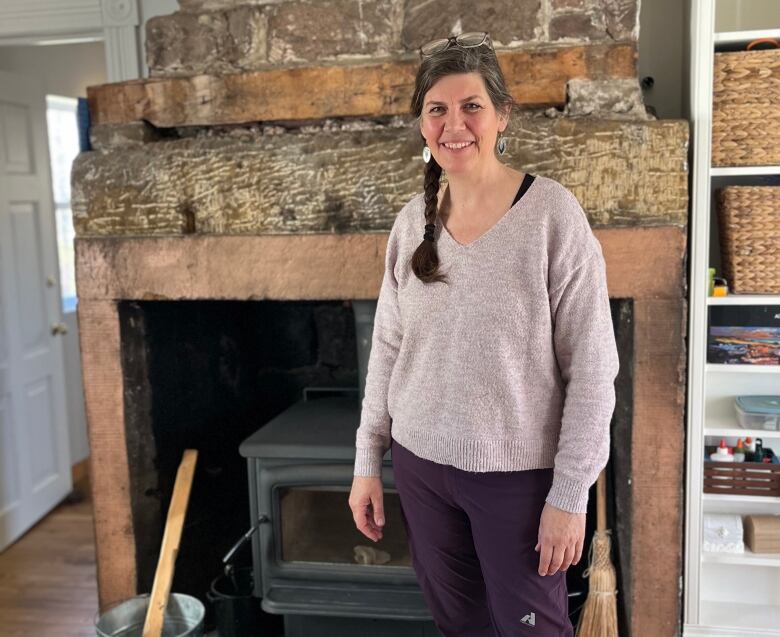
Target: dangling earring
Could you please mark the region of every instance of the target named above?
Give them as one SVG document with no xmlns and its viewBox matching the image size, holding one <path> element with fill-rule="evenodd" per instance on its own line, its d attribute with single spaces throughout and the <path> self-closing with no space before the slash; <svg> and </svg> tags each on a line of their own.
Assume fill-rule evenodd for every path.
<svg viewBox="0 0 780 637">
<path fill-rule="evenodd" d="M 429 162 L 431 158 L 431 153 L 430 149 L 426 143 L 422 152 L 422 156 L 425 163 Z"/>
<path fill-rule="evenodd" d="M 497 144 L 497 148 L 499 155 L 504 155 L 505 151 L 506 151 L 507 141 L 506 136 L 505 138 L 502 134 L 498 140 Z"/>
</svg>

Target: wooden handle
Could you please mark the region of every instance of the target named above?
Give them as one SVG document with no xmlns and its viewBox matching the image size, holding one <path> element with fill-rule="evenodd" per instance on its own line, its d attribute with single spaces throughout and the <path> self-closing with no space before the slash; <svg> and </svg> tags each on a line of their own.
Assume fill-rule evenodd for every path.
<svg viewBox="0 0 780 637">
<path fill-rule="evenodd" d="M 597 480 L 597 531 L 605 531 L 607 526 L 606 513 L 606 481 L 605 470 L 602 470 Z"/>
<path fill-rule="evenodd" d="M 171 503 L 169 509 L 150 599 L 143 630 L 143 637 L 160 637 L 162 632 L 164 616 L 170 592 L 174 571 L 175 562 L 178 551 L 198 454 L 197 450 L 186 449 L 177 472 Z"/>
</svg>

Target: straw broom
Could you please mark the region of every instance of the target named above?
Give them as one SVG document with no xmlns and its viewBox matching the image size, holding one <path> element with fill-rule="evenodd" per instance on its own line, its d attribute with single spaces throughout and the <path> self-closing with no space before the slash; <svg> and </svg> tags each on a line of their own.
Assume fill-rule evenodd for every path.
<svg viewBox="0 0 780 637">
<path fill-rule="evenodd" d="M 614 566 L 611 561 L 611 531 L 606 528 L 606 477 L 603 469 L 597 480 L 597 527 L 592 540 L 588 559 L 589 565 L 582 576 L 590 578 L 588 595 L 580 616 L 575 637 L 617 637 L 616 574 Z"/>
</svg>

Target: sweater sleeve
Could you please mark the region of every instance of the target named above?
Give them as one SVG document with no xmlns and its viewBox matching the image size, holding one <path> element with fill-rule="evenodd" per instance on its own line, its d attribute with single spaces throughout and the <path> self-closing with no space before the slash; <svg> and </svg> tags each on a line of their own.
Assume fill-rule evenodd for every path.
<svg viewBox="0 0 780 637">
<path fill-rule="evenodd" d="M 401 344 L 402 334 L 397 295 L 398 283 L 395 272 L 398 255 L 398 238 L 401 214 L 396 217 L 388 239 L 385 261 L 385 268 L 376 307 L 371 346 L 367 368 L 364 396 L 362 403 L 360 423 L 356 433 L 356 451 L 354 476 L 381 476 L 382 459 L 390 446 L 390 432 L 391 418 L 388 411 L 387 398 L 390 378 Z"/>
<path fill-rule="evenodd" d="M 615 339 L 606 280 L 606 267 L 600 244 L 591 231 L 585 218 L 585 226 L 577 224 L 582 230 L 577 246 L 567 250 L 568 258 L 575 259 L 566 275 L 552 285 L 549 297 L 554 329 L 553 343 L 561 377 L 565 385 L 565 396 L 560 434 L 555 458 L 553 483 L 545 501 L 568 512 L 583 513 L 587 511 L 589 489 L 607 463 L 610 449 L 610 424 L 615 404 L 614 382 L 619 369 L 619 359 Z M 580 209 L 581 221 L 585 214 Z"/>
</svg>

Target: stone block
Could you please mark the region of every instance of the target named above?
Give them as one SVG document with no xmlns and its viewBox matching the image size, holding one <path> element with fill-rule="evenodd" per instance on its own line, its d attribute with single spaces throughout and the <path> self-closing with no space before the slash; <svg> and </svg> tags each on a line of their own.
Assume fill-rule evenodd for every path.
<svg viewBox="0 0 780 637">
<path fill-rule="evenodd" d="M 410 50 L 416 50 L 429 40 L 472 31 L 488 31 L 493 41 L 499 45 L 506 45 L 512 42 L 523 42 L 541 39 L 542 0 L 496 0 L 489 2 L 474 2 L 470 0 L 410 0 L 405 4 L 401 37 L 403 47 Z"/>
<path fill-rule="evenodd" d="M 393 24 L 399 22 L 400 0 L 363 0 L 359 2 L 348 0 L 320 0 L 315 2 L 293 0 L 267 6 L 268 32 L 268 61 L 273 64 L 322 60 L 347 56 L 364 57 L 386 56 L 399 48 L 397 29 Z"/>
<path fill-rule="evenodd" d="M 596 12 L 577 12 L 557 15 L 551 18 L 549 25 L 549 37 L 552 42 L 563 39 L 581 41 L 599 41 L 608 37 L 603 14 Z"/>
<path fill-rule="evenodd" d="M 574 116 L 592 116 L 607 118 L 639 120 L 644 119 L 655 119 L 645 108 L 642 91 L 637 79 L 611 79 L 605 80 L 573 79 L 567 83 L 567 103 L 563 115 Z"/>
<path fill-rule="evenodd" d="M 228 73 L 244 69 L 253 69 L 266 62 L 266 18 L 261 7 L 241 6 L 228 11 L 205 12 L 197 14 L 180 12 L 170 15 L 153 17 L 146 24 L 146 59 L 152 76 L 166 75 L 170 76 L 212 73 Z"/>
</svg>

